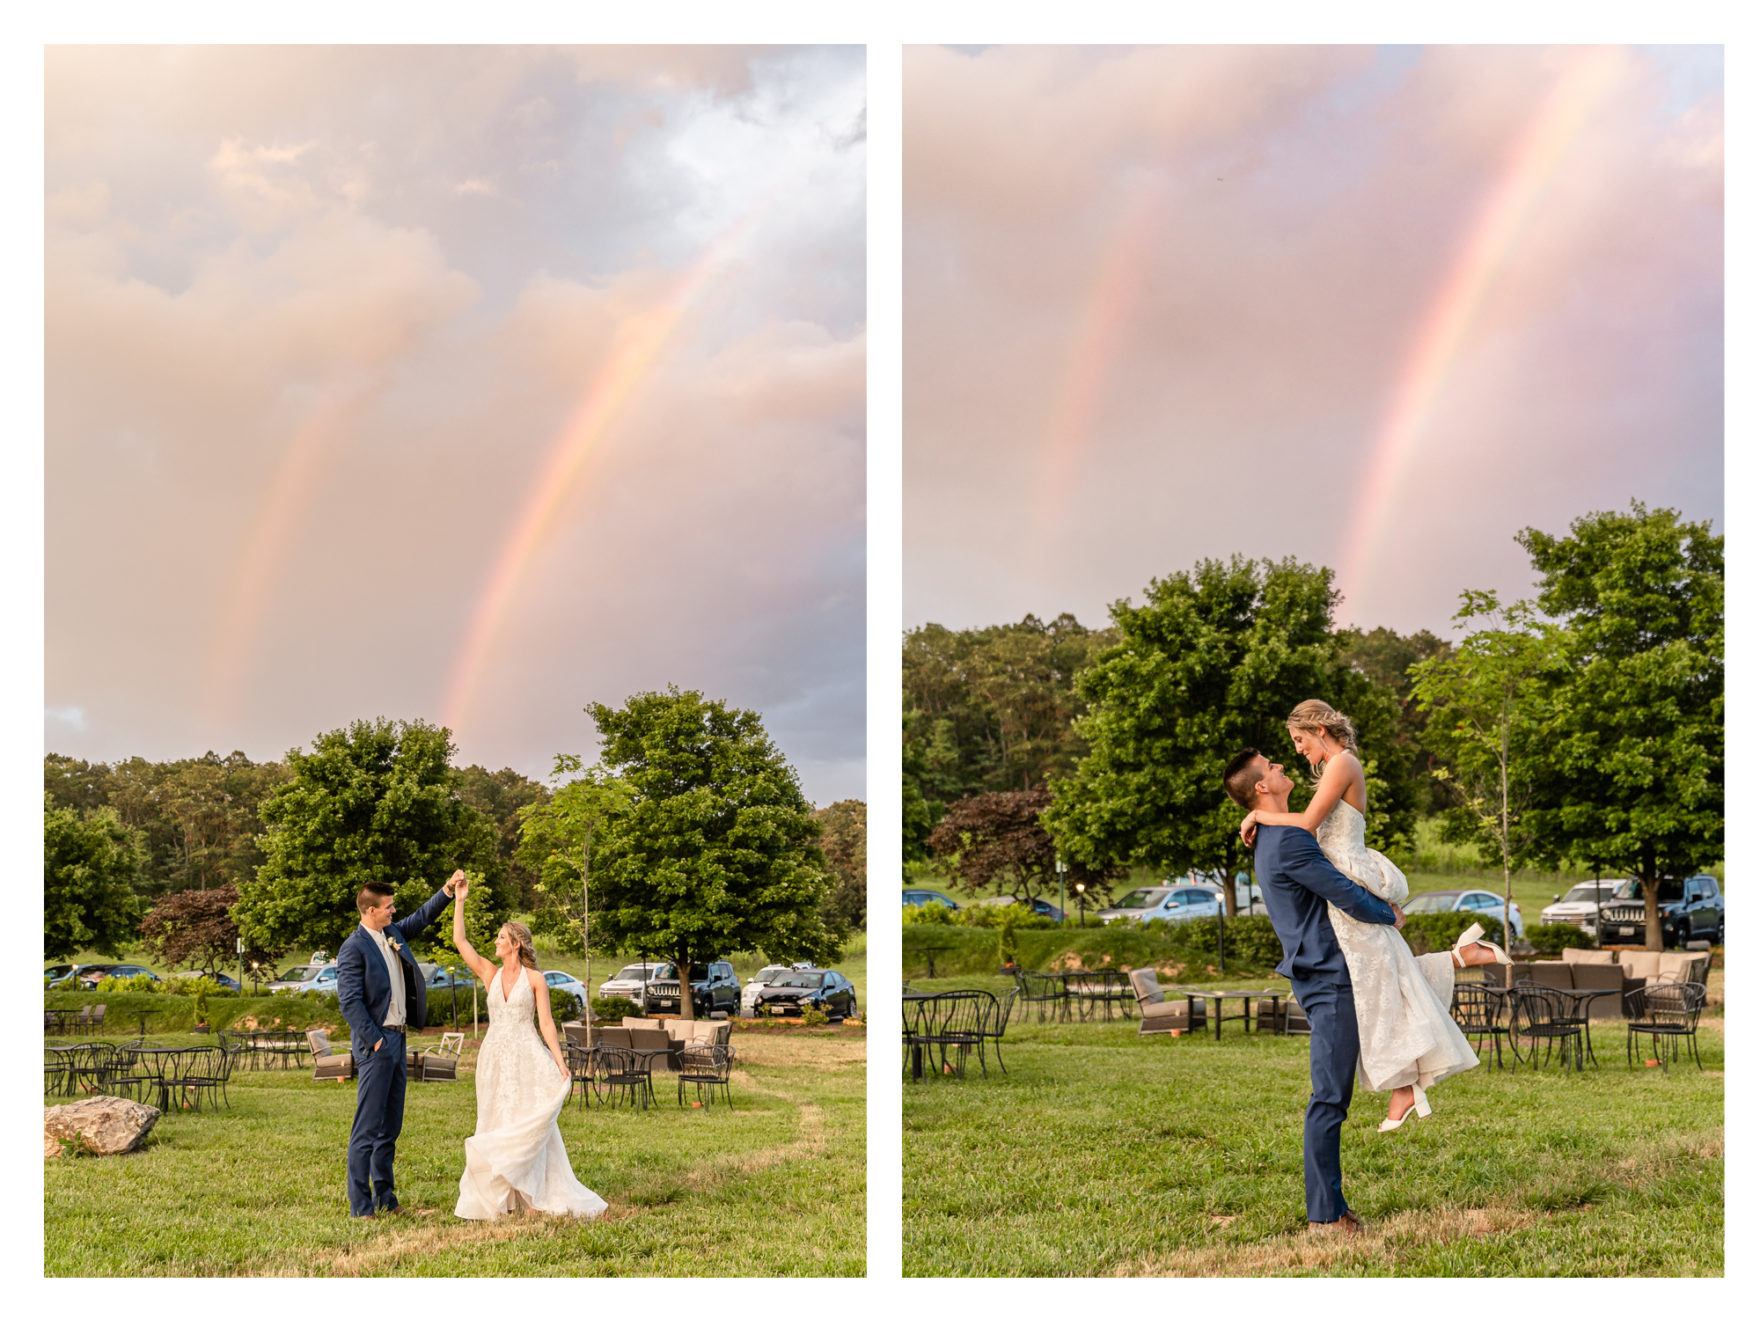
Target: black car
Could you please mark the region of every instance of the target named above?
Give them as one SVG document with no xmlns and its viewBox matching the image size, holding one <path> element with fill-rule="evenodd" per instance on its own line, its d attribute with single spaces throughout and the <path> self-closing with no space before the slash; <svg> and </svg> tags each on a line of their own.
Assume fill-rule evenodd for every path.
<svg viewBox="0 0 1760 1320">
<path fill-rule="evenodd" d="M 832 1018 L 844 1018 L 857 1015 L 857 1004 L 854 986 L 841 973 L 819 969 L 793 971 L 778 977 L 759 992 L 754 1008 L 758 1016 L 800 1015 L 810 1005 Z"/>
<path fill-rule="evenodd" d="M 1684 879 L 1662 878 L 1658 895 L 1659 913 L 1665 947 L 1685 946 L 1688 940 L 1705 939 L 1715 946 L 1724 943 L 1724 902 L 1715 877 L 1703 874 Z M 1635 878 L 1627 880 L 1599 908 L 1599 940 L 1600 944 L 1640 942 L 1645 936 L 1645 905 L 1642 882 Z"/>
<path fill-rule="evenodd" d="M 692 999 L 696 1016 L 703 1017 L 718 1011 L 725 1011 L 731 1016 L 738 1016 L 741 986 L 730 962 L 718 960 L 696 970 L 691 983 Z M 647 983 L 644 992 L 644 1011 L 649 1014 L 681 1013 L 678 972 L 674 964 L 668 963 L 661 966 Z"/>
</svg>

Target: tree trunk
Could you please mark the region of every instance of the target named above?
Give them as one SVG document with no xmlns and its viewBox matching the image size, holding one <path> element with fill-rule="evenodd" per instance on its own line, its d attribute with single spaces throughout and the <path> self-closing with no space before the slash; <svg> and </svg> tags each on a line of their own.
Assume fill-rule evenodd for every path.
<svg viewBox="0 0 1760 1320">
<path fill-rule="evenodd" d="M 1659 902 L 1660 876 L 1646 874 L 1641 877 L 1645 908 L 1645 950 L 1659 951 L 1664 948 Z"/>
<path fill-rule="evenodd" d="M 680 987 L 680 1014 L 687 1021 L 694 1020 L 694 997 L 692 993 L 690 973 L 692 965 L 676 955 L 674 960 Z"/>
</svg>

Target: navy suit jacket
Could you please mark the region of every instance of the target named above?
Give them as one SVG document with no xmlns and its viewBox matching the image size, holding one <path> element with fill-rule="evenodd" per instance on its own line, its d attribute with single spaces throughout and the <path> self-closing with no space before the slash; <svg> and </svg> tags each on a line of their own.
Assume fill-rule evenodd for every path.
<svg viewBox="0 0 1760 1320">
<path fill-rule="evenodd" d="M 1370 924 L 1394 924 L 1398 917 L 1389 905 L 1342 874 L 1326 859 L 1312 833 L 1295 826 L 1260 826 L 1254 839 L 1254 873 L 1285 955 L 1276 970 L 1296 985 L 1322 983 L 1350 986 L 1350 976 L 1325 907 L 1329 902 L 1357 920 Z"/>
<path fill-rule="evenodd" d="M 360 926 L 343 942 L 336 957 L 339 1007 L 351 1030 L 351 1051 L 358 1057 L 370 1054 L 384 1035 L 383 1023 L 392 1004 L 392 988 L 385 960 L 377 945 Z M 390 924 L 383 933 L 397 939 L 404 974 L 406 1030 L 420 1030 L 426 1023 L 426 987 L 409 947 L 409 939 L 428 925 L 450 901 L 443 887 L 410 916 Z"/>
</svg>

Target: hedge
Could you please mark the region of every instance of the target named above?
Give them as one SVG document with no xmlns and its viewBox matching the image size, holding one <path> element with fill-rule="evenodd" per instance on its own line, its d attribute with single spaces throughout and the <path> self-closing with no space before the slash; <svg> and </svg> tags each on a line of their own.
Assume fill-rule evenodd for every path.
<svg viewBox="0 0 1760 1320">
<path fill-rule="evenodd" d="M 1538 955 L 1556 957 L 1566 948 L 1592 948 L 1596 942 L 1590 934 L 1573 925 L 1565 924 L 1540 925 L 1527 933 L 1527 941 Z"/>
</svg>

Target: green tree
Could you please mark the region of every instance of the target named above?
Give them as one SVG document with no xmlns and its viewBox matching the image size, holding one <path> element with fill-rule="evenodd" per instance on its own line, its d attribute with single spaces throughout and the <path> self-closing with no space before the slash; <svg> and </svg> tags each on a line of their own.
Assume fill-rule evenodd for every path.
<svg viewBox="0 0 1760 1320">
<path fill-rule="evenodd" d="M 903 728 L 902 747 L 902 793 L 903 861 L 925 860 L 928 856 L 927 840 L 934 823 L 934 813 L 925 791 L 924 782 L 928 767 L 924 748 L 910 736 L 913 722 L 922 717 L 915 712 L 905 711 L 902 717 Z"/>
<path fill-rule="evenodd" d="M 592 853 L 599 826 L 628 807 L 633 792 L 627 784 L 598 767 L 585 769 L 578 754 L 557 754 L 552 778 L 556 788 L 520 812 L 521 841 L 517 856 L 520 866 L 532 877 L 532 929 L 556 941 L 564 951 L 581 953 L 587 960 L 586 979 L 591 980 L 588 932 L 599 952 L 611 952 L 617 945 L 606 943 L 599 927 L 592 922 L 588 891 L 583 883 L 583 872 L 590 874 Z"/>
<path fill-rule="evenodd" d="M 1341 659 L 1355 672 L 1390 694 L 1398 707 L 1389 735 L 1390 753 L 1385 770 L 1389 782 L 1400 781 L 1402 796 L 1410 798 L 1415 812 L 1427 815 L 1454 806 L 1450 792 L 1434 775 L 1441 763 L 1424 741 L 1429 717 L 1414 697 L 1411 668 L 1422 661 L 1450 654 L 1451 644 L 1426 630 L 1403 636 L 1386 626 L 1368 630 L 1353 627 L 1339 631 Z"/>
<path fill-rule="evenodd" d="M 230 913 L 239 896 L 235 887 L 229 884 L 212 889 L 187 889 L 162 896 L 139 925 L 142 944 L 167 966 L 176 967 L 188 964 L 208 974 L 230 967 L 239 956 L 236 943 L 240 932 Z M 275 950 L 251 949 L 245 956 L 252 961 L 272 958 Z"/>
<path fill-rule="evenodd" d="M 105 807 L 83 814 L 69 807 L 55 806 L 52 793 L 44 792 L 44 958 L 66 958 L 87 947 L 115 957 L 135 933 L 139 909 L 133 886 L 139 869 L 138 842 L 113 809 Z"/>
<path fill-rule="evenodd" d="M 448 762 L 453 751 L 449 731 L 418 721 L 404 723 L 380 719 L 319 735 L 308 753 L 294 748 L 287 756 L 292 778 L 263 805 L 265 862 L 243 886 L 233 916 L 247 940 L 269 947 L 321 947 L 334 951 L 360 921 L 354 900 L 360 886 L 375 880 L 393 886 L 400 913 L 407 914 L 431 895 L 457 866 L 473 872 L 469 906 L 472 940 L 491 935 L 507 914 L 491 821 L 456 796 Z M 437 920 L 416 943 L 419 950 L 444 954 L 450 947 L 450 925 Z"/>
<path fill-rule="evenodd" d="M 495 827 L 500 864 L 506 875 L 508 892 L 519 911 L 533 911 L 539 899 L 534 889 L 538 876 L 519 859 L 522 823 L 527 809 L 544 801 L 549 794 L 544 785 L 510 768 L 491 772 L 480 766 L 472 765 L 454 772 L 456 789 L 462 800 L 488 817 Z"/>
<path fill-rule="evenodd" d="M 589 878 L 594 927 L 619 947 L 668 954 L 686 985 L 692 968 L 736 950 L 756 950 L 775 960 L 834 958 L 838 946 L 822 915 L 833 881 L 816 841 L 820 832 L 791 767 L 764 731 L 760 717 L 688 690 L 633 695 L 621 709 L 597 703 L 589 707 L 602 738 L 601 763 L 631 788 L 631 805 L 599 826 Z M 685 1015 L 692 1014 L 688 993 L 682 996 Z"/>
<path fill-rule="evenodd" d="M 1464 591 L 1456 620 L 1489 619 L 1494 624 L 1467 635 L 1453 651 L 1421 661 L 1413 668 L 1413 699 L 1430 718 L 1426 736 L 1447 765 L 1435 772 L 1457 795 L 1457 835 L 1489 843 L 1501 860 L 1504 876 L 1503 942 L 1509 943 L 1512 869 L 1534 853 L 1536 841 L 1528 811 L 1537 785 L 1541 735 L 1551 707 L 1546 685 L 1562 666 L 1561 631 L 1538 617 L 1526 601 L 1503 607 L 1494 592 Z"/>
<path fill-rule="evenodd" d="M 834 886 L 826 902 L 823 914 L 825 926 L 840 936 L 852 930 L 864 930 L 867 908 L 866 879 L 866 803 L 855 799 L 845 799 L 812 813 L 821 830 L 820 846 L 834 878 Z"/>
<path fill-rule="evenodd" d="M 1546 729 L 1548 770 L 1538 787 L 1531 821 L 1541 847 L 1548 852 L 1628 870 L 1641 881 L 1645 899 L 1647 948 L 1662 948 L 1659 893 L 1662 878 L 1686 876 L 1722 858 L 1724 822 L 1724 617 L 1723 540 L 1705 523 L 1685 522 L 1674 509 L 1650 510 L 1634 500 L 1628 512 L 1598 512 L 1577 519 L 1563 538 L 1528 528 L 1517 537 L 1542 578 L 1538 606 L 1565 626 L 1569 665 L 1550 685 L 1552 716 Z"/>
<path fill-rule="evenodd" d="M 1070 776 L 1052 781 L 1053 802 L 1041 818 L 1066 859 L 1098 870 L 1137 864 L 1175 871 L 1202 870 L 1231 875 L 1247 866 L 1238 834 L 1240 812 L 1221 791 L 1221 770 L 1234 753 L 1251 744 L 1280 759 L 1289 755 L 1285 718 L 1299 700 L 1320 695 L 1354 718 L 1370 783 L 1372 839 L 1383 847 L 1409 822 L 1410 805 L 1397 802 L 1379 773 L 1393 716 L 1391 694 L 1342 663 L 1330 616 L 1336 599 L 1330 570 L 1294 562 L 1253 561 L 1237 555 L 1228 561 L 1204 560 L 1192 570 L 1151 581 L 1142 607 L 1120 600 L 1111 610 L 1121 640 L 1081 673 L 1076 689 L 1089 708 L 1075 728 L 1090 749 Z M 1234 886 L 1224 885 L 1225 905 L 1233 916 Z"/>
</svg>

